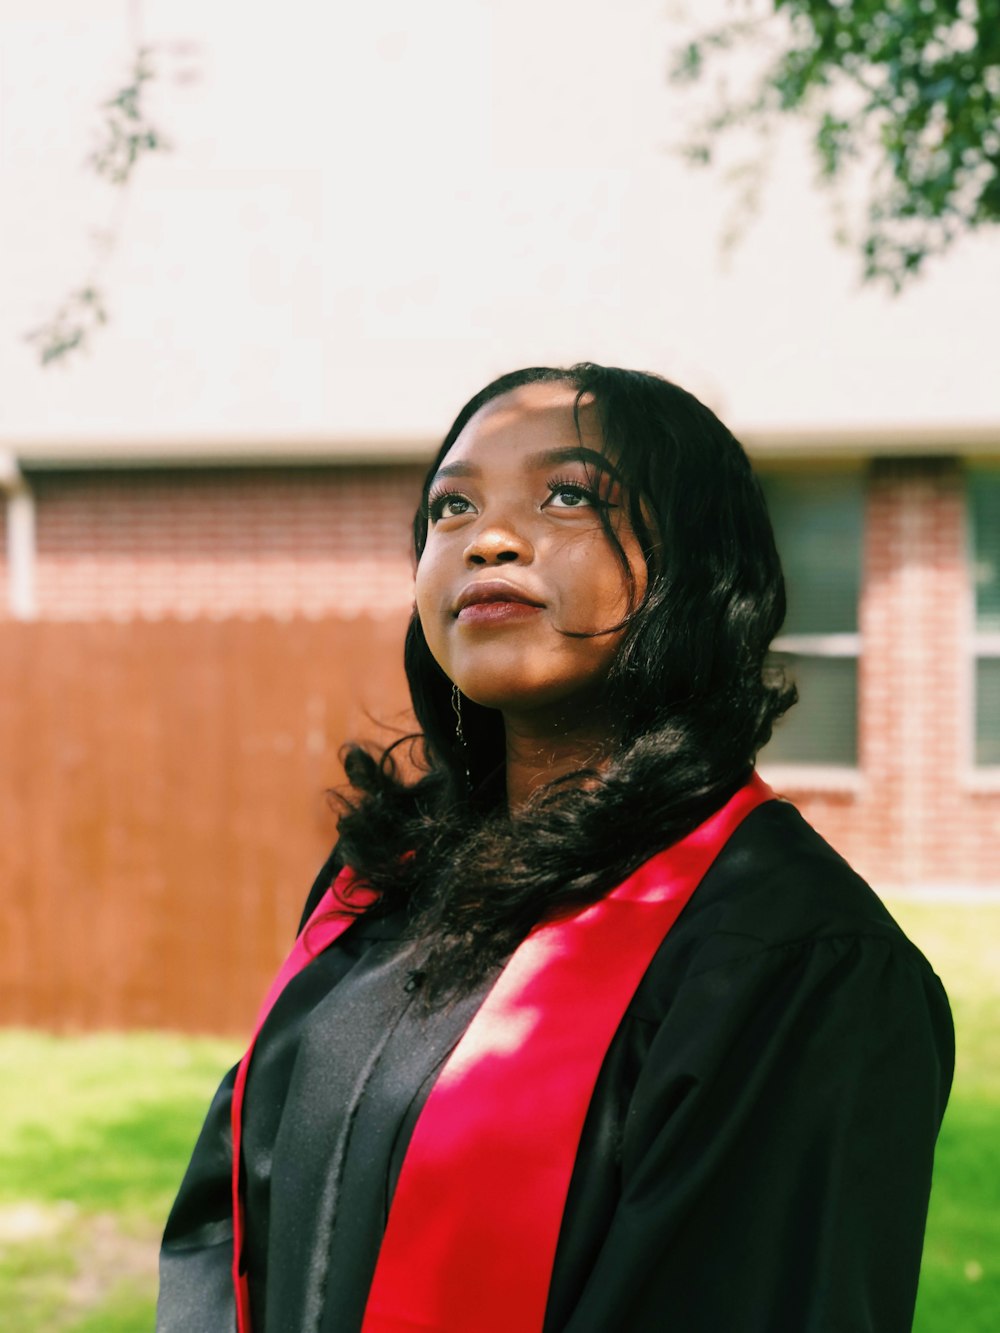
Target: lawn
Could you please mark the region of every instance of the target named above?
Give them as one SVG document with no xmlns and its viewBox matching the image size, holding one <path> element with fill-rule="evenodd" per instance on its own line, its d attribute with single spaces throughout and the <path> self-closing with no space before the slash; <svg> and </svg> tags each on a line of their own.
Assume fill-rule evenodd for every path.
<svg viewBox="0 0 1000 1333">
<path fill-rule="evenodd" d="M 147 1333 L 153 1325 L 157 1239 L 212 1089 L 238 1052 L 232 1042 L 146 1034 L 62 1038 L 11 1030 L 0 1034 L 0 1067 L 4 1072 L 0 1114 L 0 1328 L 27 1333 Z M 948 988 L 955 1013 L 959 1052 L 955 1089 L 940 1141 L 915 1329 L 917 1333 L 998 1333 L 1000 1316 L 1000 904 L 974 906 L 902 901 L 889 904 L 902 925 L 933 961 Z"/>
<path fill-rule="evenodd" d="M 939 903 L 891 902 L 896 919 L 933 962 L 949 993 L 955 1020 L 957 1050 L 955 1082 L 937 1149 L 935 1174 L 914 1333 L 996 1333 L 1000 1328 L 1000 904 L 943 906 Z"/>
<path fill-rule="evenodd" d="M 238 1054 L 232 1042 L 153 1035 L 102 1035 L 71 1039 L 15 1031 L 0 1033 L 0 1065 L 5 1075 L 0 1103 L 0 1328 L 26 1333 L 148 1333 L 153 1324 L 158 1237 L 212 1089 Z"/>
</svg>

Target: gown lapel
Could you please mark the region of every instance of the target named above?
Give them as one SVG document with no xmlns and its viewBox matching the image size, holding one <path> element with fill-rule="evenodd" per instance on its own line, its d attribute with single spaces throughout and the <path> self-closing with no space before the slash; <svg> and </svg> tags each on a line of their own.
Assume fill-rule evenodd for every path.
<svg viewBox="0 0 1000 1333">
<path fill-rule="evenodd" d="M 538 1333 L 542 1328 L 558 1234 L 587 1108 L 608 1046 L 651 959 L 719 852 L 743 819 L 774 793 L 755 775 L 727 804 L 678 843 L 644 864 L 608 896 L 575 913 L 538 925 L 516 951 L 441 1071 L 414 1129 L 394 1195 L 361 1333 Z"/>
<path fill-rule="evenodd" d="M 562 1216 L 584 1120 L 605 1053 L 651 958 L 729 837 L 752 810 L 774 795 L 756 775 L 719 810 L 678 843 L 645 863 L 604 899 L 536 927 L 515 952 L 444 1065 L 418 1119 L 401 1170 L 366 1307 L 363 1333 L 540 1333 Z M 321 901 L 272 986 L 258 1016 L 253 1039 L 286 983 L 344 931 L 374 896 L 344 870 Z M 250 1333 L 248 1289 L 241 1263 L 243 1227 L 239 1171 L 243 1097 L 253 1042 L 238 1070 L 233 1100 L 234 1279 L 239 1333 Z M 342 911 L 348 889 L 352 913 Z"/>
<path fill-rule="evenodd" d="M 337 939 L 355 920 L 358 914 L 377 897 L 372 891 L 354 883 L 354 876 L 345 868 L 322 897 L 270 987 L 259 1009 L 250 1043 L 237 1069 L 231 1105 L 232 1142 L 233 1254 L 232 1272 L 234 1285 L 238 1333 L 251 1333 L 248 1280 L 243 1264 L 244 1217 L 240 1174 L 243 1107 L 247 1077 L 257 1037 L 273 1005 L 291 979 L 315 957 Z"/>
</svg>

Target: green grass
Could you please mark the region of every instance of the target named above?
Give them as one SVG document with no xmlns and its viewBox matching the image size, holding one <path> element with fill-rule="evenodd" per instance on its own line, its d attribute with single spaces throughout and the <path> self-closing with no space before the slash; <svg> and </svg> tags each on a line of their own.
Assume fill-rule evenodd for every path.
<svg viewBox="0 0 1000 1333">
<path fill-rule="evenodd" d="M 159 1235 L 212 1090 L 238 1052 L 233 1042 L 143 1034 L 60 1038 L 11 1030 L 0 1035 L 0 1328 L 26 1333 L 149 1333 L 155 1302 L 155 1261 Z M 951 996 L 959 1039 L 956 1080 L 939 1147 L 915 1327 L 916 1333 L 998 1333 L 1000 1318 L 1000 903 L 973 907 L 898 901 L 889 904 L 902 926 L 933 961 Z"/>
<path fill-rule="evenodd" d="M 0 1107 L 0 1328 L 30 1333 L 135 1333 L 152 1329 L 156 1288 L 155 1269 L 159 1235 L 212 1090 L 238 1053 L 231 1042 L 152 1035 L 100 1035 L 68 1039 L 20 1031 L 0 1032 L 0 1068 L 5 1072 Z"/>
<path fill-rule="evenodd" d="M 1000 1328 L 1000 904 L 946 906 L 899 900 L 889 904 L 897 920 L 933 962 L 949 993 L 956 1025 L 956 1073 L 951 1098 L 937 1147 L 935 1171 L 914 1333 L 996 1333 Z"/>
</svg>

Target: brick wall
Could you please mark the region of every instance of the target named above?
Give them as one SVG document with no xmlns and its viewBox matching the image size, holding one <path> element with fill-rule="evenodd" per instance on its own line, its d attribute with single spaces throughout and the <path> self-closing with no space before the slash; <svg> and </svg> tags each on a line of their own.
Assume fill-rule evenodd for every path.
<svg viewBox="0 0 1000 1333">
<path fill-rule="evenodd" d="M 420 467 L 366 467 L 36 473 L 31 479 L 37 503 L 37 593 L 42 621 L 274 618 L 342 619 L 373 614 L 402 619 L 412 600 L 407 532 L 420 481 Z M 875 459 L 868 471 L 863 590 L 860 612 L 863 652 L 860 667 L 860 784 L 857 790 L 812 790 L 790 779 L 782 787 L 858 869 L 880 887 L 928 883 L 999 883 L 994 851 L 1000 839 L 1000 792 L 978 790 L 969 783 L 965 747 L 970 708 L 968 666 L 963 651 L 969 578 L 965 553 L 965 496 L 961 463 L 954 459 Z"/>
<path fill-rule="evenodd" d="M 213 1029 L 241 1028 L 293 931 L 305 889 L 334 835 L 322 791 L 338 781 L 337 747 L 352 734 L 388 739 L 369 718 L 404 731 L 408 724 L 400 648 L 411 592 L 407 533 L 420 470 L 373 468 L 36 475 L 39 624 L 0 624 L 0 879 L 6 887 L 0 921 L 0 1021 L 92 1027 L 118 1024 Z M 998 884 L 1000 790 L 978 790 L 968 782 L 969 672 L 963 655 L 969 587 L 965 551 L 965 496 L 961 465 L 954 460 L 914 459 L 873 462 L 868 477 L 861 628 L 859 784 L 852 790 L 816 791 L 787 780 L 781 789 L 878 890 L 917 884 Z"/>
<path fill-rule="evenodd" d="M 998 884 L 1000 876 L 995 853 L 1000 840 L 1000 792 L 978 791 L 971 782 L 966 742 L 972 705 L 964 650 L 969 581 L 966 553 L 964 478 L 957 459 L 875 460 L 870 470 L 860 625 L 863 645 L 859 688 L 860 787 L 857 791 L 811 792 L 787 782 L 784 790 L 832 843 L 879 888 L 925 884 Z"/>
<path fill-rule="evenodd" d="M 39 473 L 30 479 L 37 507 L 37 598 L 41 620 L 208 618 L 305 615 L 309 618 L 395 612 L 412 604 L 408 532 L 423 470 L 419 468 L 331 468 Z"/>
</svg>

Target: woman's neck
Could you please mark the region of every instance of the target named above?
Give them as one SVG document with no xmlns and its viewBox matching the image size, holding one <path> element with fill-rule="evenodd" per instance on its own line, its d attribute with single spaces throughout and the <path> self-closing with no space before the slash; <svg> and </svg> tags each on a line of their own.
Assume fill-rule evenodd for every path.
<svg viewBox="0 0 1000 1333">
<path fill-rule="evenodd" d="M 505 716 L 506 746 L 506 780 L 508 811 L 515 816 L 538 789 L 566 774 L 582 769 L 602 768 L 607 761 L 609 729 L 606 719 L 596 710 L 587 709 L 582 715 Z"/>
</svg>

